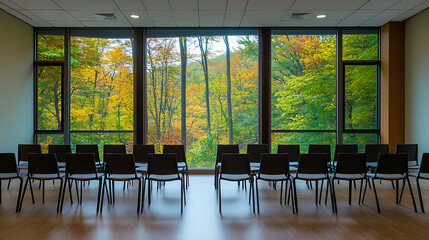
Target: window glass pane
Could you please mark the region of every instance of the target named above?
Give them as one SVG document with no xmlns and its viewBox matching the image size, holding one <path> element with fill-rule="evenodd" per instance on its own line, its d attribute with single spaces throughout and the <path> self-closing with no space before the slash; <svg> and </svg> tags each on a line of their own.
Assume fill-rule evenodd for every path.
<svg viewBox="0 0 429 240">
<path fill-rule="evenodd" d="M 378 36 L 377 32 L 375 33 L 363 33 L 351 32 L 348 34 L 343 34 L 343 60 L 378 60 Z"/>
<path fill-rule="evenodd" d="M 98 133 L 91 134 L 88 143 L 115 143 L 105 139 L 97 139 L 97 137 L 103 138 L 111 135 L 103 131 L 119 131 L 117 130 L 133 131 L 134 94 L 133 87 L 133 70 L 132 31 L 107 31 L 103 32 L 88 30 L 71 31 L 70 45 L 71 56 L 70 77 L 70 128 L 71 132 L 78 130 L 83 131 L 93 130 Z M 121 137 L 121 141 L 126 142 L 132 142 L 132 134 L 126 134 Z M 127 38 L 126 32 L 130 33 Z M 83 134 L 86 140 L 87 135 Z M 129 139 L 122 139 L 125 137 Z"/>
<path fill-rule="evenodd" d="M 359 152 L 363 153 L 365 148 L 365 145 L 368 144 L 376 144 L 378 143 L 377 138 L 378 140 L 378 134 L 343 134 L 343 143 L 346 144 L 358 144 L 358 146 Z"/>
<path fill-rule="evenodd" d="M 272 71 L 271 109 L 272 113 L 271 122 L 271 129 L 276 130 L 336 130 L 336 35 L 314 35 L 272 35 L 272 53 L 271 57 Z"/>
<path fill-rule="evenodd" d="M 60 145 L 64 144 L 64 135 L 62 134 L 37 134 L 37 143 L 41 145 L 43 154 L 44 153 L 48 153 L 48 146 L 51 145 Z"/>
<path fill-rule="evenodd" d="M 62 66 L 38 66 L 37 69 L 37 130 L 62 130 L 62 91 L 61 93 L 62 85 Z"/>
<path fill-rule="evenodd" d="M 311 144 L 327 144 L 331 145 L 331 154 L 333 154 L 335 149 L 336 141 L 336 133 L 334 132 L 287 132 L 283 133 L 273 132 L 271 133 L 272 147 L 272 153 L 277 153 L 278 145 L 283 145 L 283 144 L 287 145 L 296 144 L 300 145 L 300 153 L 308 153 L 308 146 Z"/>
<path fill-rule="evenodd" d="M 191 168 L 210 168 L 214 166 L 217 144 L 239 144 L 241 149 L 245 152 L 245 145 L 258 142 L 258 43 L 256 35 L 213 36 L 191 34 L 184 33 L 184 37 L 172 37 L 148 38 L 147 47 L 147 101 L 148 129 L 147 142 L 156 146 L 158 152 L 163 144 L 186 144 L 187 152 L 187 160 Z M 182 103 L 186 107 L 182 111 Z"/>
<path fill-rule="evenodd" d="M 346 65 L 345 68 L 345 129 L 377 129 L 377 72 L 378 66 L 374 65 Z"/>
<path fill-rule="evenodd" d="M 37 61 L 64 61 L 64 30 L 39 30 L 37 36 Z"/>
</svg>

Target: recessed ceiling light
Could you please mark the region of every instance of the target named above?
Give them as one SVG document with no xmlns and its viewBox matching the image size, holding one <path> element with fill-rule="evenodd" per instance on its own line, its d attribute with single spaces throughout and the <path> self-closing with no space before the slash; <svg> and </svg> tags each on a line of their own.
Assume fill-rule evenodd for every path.
<svg viewBox="0 0 429 240">
<path fill-rule="evenodd" d="M 322 14 L 321 15 L 317 15 L 317 18 L 320 19 L 326 18 L 326 15 Z"/>
<path fill-rule="evenodd" d="M 138 19 L 139 17 L 139 15 L 133 15 L 135 14 L 129 16 L 134 19 Z"/>
</svg>

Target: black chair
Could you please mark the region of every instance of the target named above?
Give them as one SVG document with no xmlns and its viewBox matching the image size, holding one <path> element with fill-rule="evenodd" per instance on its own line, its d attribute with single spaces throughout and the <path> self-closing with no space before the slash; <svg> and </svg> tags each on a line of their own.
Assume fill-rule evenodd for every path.
<svg viewBox="0 0 429 240">
<path fill-rule="evenodd" d="M 330 145 L 314 144 L 310 144 L 308 149 L 308 153 L 310 154 L 315 153 L 321 153 L 326 154 L 327 159 L 326 160 L 329 164 L 331 161 L 331 152 Z"/>
<path fill-rule="evenodd" d="M 338 155 L 341 153 L 358 153 L 358 145 L 356 144 L 336 144 L 335 150 L 334 154 L 333 165 L 336 166 L 338 158 Z"/>
<path fill-rule="evenodd" d="M 363 203 L 365 196 L 366 188 L 368 184 L 369 179 L 372 179 L 372 186 L 376 201 L 378 214 L 380 210 L 378 198 L 375 185 L 375 179 L 380 179 L 389 180 L 393 181 L 396 180 L 396 204 L 399 205 L 399 198 L 398 194 L 399 190 L 398 186 L 400 181 L 398 180 L 407 181 L 415 212 L 417 212 L 417 210 L 411 186 L 408 175 L 408 170 L 407 155 L 402 153 L 398 154 L 379 154 L 379 157 L 376 168 L 375 173 L 368 173 L 367 176 L 368 180 L 366 181 L 364 193 L 362 201 Z"/>
<path fill-rule="evenodd" d="M 25 173 L 19 173 L 17 166 L 15 155 L 14 153 L 0 153 L 0 205 L 1 203 L 2 197 L 1 192 L 2 194 L 1 185 L 1 181 L 4 180 L 19 179 L 20 182 L 18 195 L 16 207 L 16 212 L 20 212 L 20 199 L 22 191 L 23 179 L 27 174 Z M 31 188 L 31 193 L 34 201 L 34 199 L 32 190 Z"/>
<path fill-rule="evenodd" d="M 103 156 L 105 157 L 107 155 L 105 154 L 116 153 L 126 154 L 126 146 L 123 144 L 106 144 L 103 146 L 104 148 Z"/>
<path fill-rule="evenodd" d="M 337 208 L 335 192 L 334 180 L 336 179 L 349 181 L 349 205 L 351 204 L 352 190 L 352 181 L 361 180 L 361 184 L 359 194 L 359 205 L 361 202 L 361 197 L 363 182 L 366 178 L 366 154 L 350 153 L 339 153 L 337 159 L 337 165 L 335 170 L 331 178 L 331 185 L 330 185 L 332 189 L 335 209 L 336 212 L 338 212 Z"/>
<path fill-rule="evenodd" d="M 80 153 L 72 154 L 70 153 L 66 155 L 66 173 L 62 196 L 60 212 L 62 209 L 64 200 L 65 190 L 68 183 L 69 187 L 69 193 L 71 197 L 71 185 L 72 187 L 71 181 L 75 180 L 76 181 L 85 181 L 98 180 L 99 182 L 98 194 L 97 203 L 97 212 L 99 212 L 100 196 L 101 189 L 102 185 L 102 178 L 103 174 L 97 172 L 97 168 L 96 166 L 94 154 L 90 153 Z M 78 197 L 78 203 L 82 204 L 82 198 L 83 192 L 81 187 L 80 201 Z"/>
<path fill-rule="evenodd" d="M 28 154 L 31 153 L 42 153 L 41 145 L 39 144 L 18 144 L 18 169 L 27 169 L 28 167 Z"/>
<path fill-rule="evenodd" d="M 155 153 L 155 149 L 154 145 L 150 145 L 136 144 L 138 145 L 133 145 L 133 152 L 135 159 L 136 165 L 138 168 L 143 167 L 145 168 L 145 172 L 147 169 L 148 159 L 148 155 L 151 153 Z"/>
<path fill-rule="evenodd" d="M 163 153 L 175 153 L 176 155 L 177 164 L 179 171 L 180 171 L 186 175 L 185 182 L 185 184 L 186 188 L 189 184 L 189 174 L 185 151 L 184 145 L 164 145 L 163 148 Z"/>
<path fill-rule="evenodd" d="M 298 164 L 300 153 L 300 145 L 278 145 L 277 153 L 287 153 L 288 155 L 289 165 L 294 167 L 298 166 Z"/>
<path fill-rule="evenodd" d="M 239 153 L 239 146 L 237 145 L 218 145 L 217 148 L 217 153 L 215 166 L 214 183 L 215 189 L 217 189 L 218 179 L 220 172 L 221 168 L 221 164 L 222 156 L 224 153 Z"/>
<path fill-rule="evenodd" d="M 281 181 L 283 186 L 283 182 L 285 182 L 285 199 L 288 192 L 288 188 L 287 186 L 289 182 L 290 186 L 289 190 L 293 189 L 292 188 L 292 183 L 290 174 L 289 169 L 288 154 L 274 154 L 262 153 L 261 158 L 260 168 L 255 180 L 256 188 L 257 203 L 258 215 L 260 211 L 259 204 L 259 197 L 258 180 L 273 181 Z M 282 194 L 283 188 L 281 185 L 280 198 L 280 204 L 282 204 Z"/>
<path fill-rule="evenodd" d="M 395 153 L 405 153 L 407 154 L 408 166 L 409 169 L 419 169 L 418 156 L 418 144 L 397 144 L 396 146 Z"/>
<path fill-rule="evenodd" d="M 144 180 L 143 186 L 147 185 L 146 184 L 146 179 L 148 182 L 148 204 L 151 205 L 151 189 L 152 191 L 151 182 L 154 181 L 160 182 L 173 181 L 177 180 L 181 181 L 181 214 L 183 213 L 183 209 L 184 201 L 186 202 L 185 194 L 184 175 L 180 176 L 178 169 L 177 162 L 176 158 L 177 158 L 175 153 L 165 153 L 163 154 L 148 154 L 149 158 L 147 174 L 146 178 Z M 145 194 L 143 189 L 143 203 L 144 201 L 144 194 Z"/>
<path fill-rule="evenodd" d="M 66 155 L 72 152 L 71 150 L 71 146 L 69 145 L 49 145 L 48 149 L 48 153 L 54 153 L 56 156 L 59 164 L 61 167 L 60 163 L 65 163 L 66 161 Z"/>
<path fill-rule="evenodd" d="M 248 144 L 247 149 L 247 154 L 249 154 L 250 165 L 251 167 L 251 171 L 258 171 L 260 167 L 261 155 L 265 153 L 269 153 L 269 145 L 267 144 Z"/>
<path fill-rule="evenodd" d="M 411 173 L 408 175 L 416 178 L 416 183 L 419 197 L 420 205 L 422 213 L 425 213 L 424 206 L 421 191 L 420 183 L 420 179 L 427 180 L 429 180 L 429 153 L 423 153 L 420 166 L 418 173 Z M 400 203 L 402 198 L 404 187 L 405 187 L 403 183 L 401 194 L 400 197 L 399 201 Z"/>
<path fill-rule="evenodd" d="M 300 157 L 297 171 L 296 176 L 292 178 L 293 180 L 293 184 L 295 204 L 295 212 L 298 213 L 298 207 L 296 185 L 296 180 L 316 181 L 315 202 L 317 206 L 318 200 L 318 180 L 327 180 L 329 186 L 330 182 L 330 178 L 328 172 L 328 166 L 326 161 L 327 157 L 326 158 L 326 153 L 311 153 L 309 154 L 301 154 Z M 332 211 L 335 212 L 334 207 L 334 202 L 332 192 L 332 188 L 330 189 L 331 197 Z"/>
<path fill-rule="evenodd" d="M 253 211 L 255 214 L 255 205 L 253 189 L 253 178 L 251 174 L 250 167 L 249 154 L 229 153 L 223 153 L 221 163 L 221 168 L 219 177 L 218 181 L 218 187 L 217 192 L 218 190 L 219 211 L 221 214 L 221 180 L 234 181 L 240 182 L 241 181 L 249 181 L 250 185 L 249 199 L 252 195 L 253 203 Z"/>
<path fill-rule="evenodd" d="M 134 158 L 134 154 L 114 153 L 105 153 L 105 175 L 102 189 L 102 193 L 100 207 L 100 214 L 102 211 L 103 207 L 104 193 L 104 189 L 107 189 L 107 180 L 112 181 L 121 181 L 125 182 L 127 181 L 138 180 L 138 192 L 137 213 L 141 212 L 140 211 L 141 187 L 142 186 L 141 177 L 138 177 L 136 170 Z M 114 204 L 114 187 L 112 191 L 113 199 L 112 203 Z"/>
<path fill-rule="evenodd" d="M 78 144 L 77 146 L 76 144 L 76 153 L 93 153 L 95 158 L 96 166 L 97 164 L 97 169 L 102 172 L 104 169 L 100 160 L 99 150 L 99 146 L 96 144 L 92 144 L 82 145 Z"/>
<path fill-rule="evenodd" d="M 62 191 L 64 174 L 60 174 L 56 157 L 56 155 L 51 153 L 46 154 L 36 153 L 29 153 L 28 156 L 29 163 L 28 166 L 28 175 L 27 180 L 25 184 L 21 200 L 21 209 L 23 200 L 25 195 L 27 184 L 30 184 L 30 189 L 32 188 L 31 184 L 31 180 L 35 179 L 43 181 L 43 188 L 42 192 L 43 192 L 42 202 L 44 203 L 45 199 L 45 187 L 44 180 L 53 180 L 58 179 L 61 181 L 60 184 L 59 195 L 58 193 L 57 213 L 60 209 L 60 203 Z"/>
<path fill-rule="evenodd" d="M 387 144 L 366 144 L 364 153 L 366 154 L 367 158 L 367 164 L 366 164 L 369 169 L 372 169 L 377 166 L 377 162 L 378 160 L 379 154 L 382 154 L 389 153 L 389 145 Z"/>
</svg>

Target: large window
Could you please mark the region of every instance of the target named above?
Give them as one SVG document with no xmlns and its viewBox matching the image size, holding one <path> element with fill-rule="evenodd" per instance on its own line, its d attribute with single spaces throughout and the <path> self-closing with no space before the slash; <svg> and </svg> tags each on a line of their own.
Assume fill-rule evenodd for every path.
<svg viewBox="0 0 429 240">
<path fill-rule="evenodd" d="M 148 32 L 147 47 L 147 124 L 148 128 L 147 142 L 156 146 L 157 151 L 161 151 L 162 145 L 167 144 L 186 144 L 187 157 L 190 167 L 199 168 L 210 168 L 214 166 L 217 144 L 239 144 L 243 153 L 248 143 L 258 143 L 258 39 L 256 30 L 227 32 L 217 31 L 167 31 L 155 30 Z"/>
</svg>

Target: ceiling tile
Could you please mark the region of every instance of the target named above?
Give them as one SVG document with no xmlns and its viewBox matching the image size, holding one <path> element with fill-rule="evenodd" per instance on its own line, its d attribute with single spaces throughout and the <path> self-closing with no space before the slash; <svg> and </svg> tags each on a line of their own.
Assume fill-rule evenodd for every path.
<svg viewBox="0 0 429 240">
<path fill-rule="evenodd" d="M 230 10 L 242 10 L 246 9 L 246 6 L 249 0 L 228 0 L 227 9 Z"/>
<path fill-rule="evenodd" d="M 170 10 L 170 6 L 168 0 L 142 0 L 144 6 L 148 11 L 151 10 L 162 10 L 167 11 L 165 10 Z"/>
<path fill-rule="evenodd" d="M 264 1 L 258 0 L 248 0 L 247 10 L 261 10 L 259 9 L 268 10 L 281 10 L 285 11 L 289 10 L 289 9 L 294 1 L 295 0 L 262 0 Z"/>
<path fill-rule="evenodd" d="M 244 10 L 227 10 L 226 12 L 224 21 L 226 22 L 233 21 L 238 21 L 240 22 L 243 16 Z"/>
<path fill-rule="evenodd" d="M 12 2 L 21 7 L 24 9 L 30 10 L 39 9 L 49 10 L 56 9 L 60 9 L 62 8 L 50 0 L 10 0 L 8 1 Z"/>
<path fill-rule="evenodd" d="M 30 10 L 30 12 L 44 20 L 50 20 L 69 21 L 76 20 L 74 17 L 64 10 Z"/>
<path fill-rule="evenodd" d="M 225 21 L 223 24 L 223 27 L 240 27 L 240 21 L 228 21 L 230 22 Z"/>
<path fill-rule="evenodd" d="M 321 0 L 317 1 L 313 0 L 296 0 L 293 4 L 291 8 L 291 10 L 295 10 L 306 9 L 310 10 L 315 9 L 357 9 L 362 6 L 368 1 L 366 0 Z"/>
<path fill-rule="evenodd" d="M 90 9 L 102 11 L 109 10 L 118 10 L 118 9 L 116 5 L 113 1 L 114 0 L 53 0 L 51 1 L 55 2 L 63 8 L 67 10 L 92 10 Z"/>
<path fill-rule="evenodd" d="M 382 12 L 382 10 L 358 10 L 356 11 L 345 19 L 345 20 L 349 21 L 360 20 L 367 20 L 373 17 Z"/>
<path fill-rule="evenodd" d="M 335 21 L 342 20 L 346 18 L 351 15 L 354 11 L 352 10 L 311 10 L 311 15 L 305 20 L 316 20 Z M 284 16 L 282 20 L 287 20 L 288 16 L 295 12 L 292 10 L 290 11 L 288 11 Z M 322 14 L 326 15 L 326 18 L 322 19 L 317 19 L 317 15 L 319 15 Z"/>
<path fill-rule="evenodd" d="M 421 11 L 423 10 L 415 9 L 411 9 L 413 10 L 410 10 L 397 17 L 394 19 L 392 20 L 395 21 L 403 21 L 415 15 Z"/>
<path fill-rule="evenodd" d="M 145 9 L 141 1 L 142 0 L 113 0 L 116 4 L 121 10 L 133 10 L 138 11 L 145 10 Z"/>
<path fill-rule="evenodd" d="M 177 28 L 178 27 L 197 27 L 199 26 L 198 21 L 176 21 Z"/>
<path fill-rule="evenodd" d="M 386 9 L 401 1 L 402 0 L 370 0 L 370 1 L 360 8 L 360 9 L 365 10 L 378 10 L 376 9 L 382 10 Z"/>
<path fill-rule="evenodd" d="M 104 23 L 109 27 L 132 27 L 132 25 L 127 21 L 105 21 Z"/>
<path fill-rule="evenodd" d="M 172 0 L 174 1 L 170 1 L 170 3 L 171 9 L 176 10 L 197 10 L 198 8 L 198 0 Z"/>
<path fill-rule="evenodd" d="M 198 0 L 199 4 L 199 10 L 225 10 L 226 8 L 227 0 Z"/>
<path fill-rule="evenodd" d="M 429 8 L 429 1 L 427 1 L 415 7 L 415 9 L 423 10 L 427 8 Z"/>
<path fill-rule="evenodd" d="M 82 24 L 86 27 L 107 27 L 107 26 L 104 22 L 100 21 L 91 21 L 85 22 L 81 21 Z"/>
<path fill-rule="evenodd" d="M 401 15 L 407 11 L 408 10 L 386 10 L 382 12 L 370 19 L 371 20 L 377 21 L 378 20 L 386 20 L 387 22 Z"/>
<path fill-rule="evenodd" d="M 154 19 L 154 26 L 157 27 L 176 27 L 176 25 L 175 21 L 171 20 L 166 20 L 168 21 L 162 20 L 157 20 L 155 21 Z"/>
<path fill-rule="evenodd" d="M 340 22 L 335 26 L 342 27 L 353 27 L 360 26 L 364 21 L 365 23 L 366 19 L 359 19 L 361 20 L 355 19 L 357 20 L 345 20 Z"/>
<path fill-rule="evenodd" d="M 131 22 L 149 21 L 151 21 L 151 20 L 147 12 L 143 10 L 134 10 L 130 11 L 126 10 L 127 11 L 122 11 L 128 21 Z M 130 15 L 137 15 L 140 17 L 137 19 L 131 18 Z"/>
<path fill-rule="evenodd" d="M 25 9 L 25 8 L 18 5 L 8 0 L 0 0 L 0 9 L 2 9 L 8 12 L 10 10 L 14 10 Z"/>
<path fill-rule="evenodd" d="M 174 21 L 173 15 L 172 14 L 170 10 L 154 10 L 152 11 L 148 11 L 148 13 L 150 17 L 153 21 Z"/>
<path fill-rule="evenodd" d="M 69 13 L 71 15 L 75 18 L 80 21 L 89 21 L 89 22 L 93 21 L 97 21 L 99 19 L 94 15 L 99 12 L 96 10 L 70 10 Z M 119 21 L 125 21 L 127 18 L 120 12 L 122 11 L 117 11 L 113 12 L 109 12 L 115 14 L 119 17 Z"/>
<path fill-rule="evenodd" d="M 214 21 L 221 21 L 222 24 L 224 18 L 225 12 L 225 11 L 218 10 L 210 11 L 201 11 L 200 9 L 199 14 L 199 21 L 205 21 L 205 22 L 213 20 Z"/>
<path fill-rule="evenodd" d="M 333 27 L 337 25 L 340 21 L 331 20 L 320 21 L 322 20 L 289 20 L 285 21 L 281 21 L 279 22 L 279 26 L 290 26 L 309 27 Z"/>
<path fill-rule="evenodd" d="M 240 25 L 240 27 L 259 27 L 278 26 L 279 22 L 280 21 L 272 21 L 254 20 L 246 20 L 248 21 L 243 20 Z"/>
<path fill-rule="evenodd" d="M 175 10 L 173 11 L 174 19 L 182 21 L 193 21 L 198 22 L 198 11 L 186 10 Z"/>
<path fill-rule="evenodd" d="M 401 0 L 401 1 L 394 5 L 389 8 L 390 9 L 411 9 L 418 6 L 423 3 L 427 1 L 425 0 Z"/>
<path fill-rule="evenodd" d="M 48 22 L 54 26 L 55 27 L 84 27 L 84 25 L 78 21 L 76 20 L 49 20 Z"/>
<path fill-rule="evenodd" d="M 365 27 L 378 27 L 383 25 L 387 23 L 389 21 L 385 20 L 371 20 L 373 19 L 369 20 L 361 24 L 360 26 Z"/>
<path fill-rule="evenodd" d="M 275 10 L 257 10 L 259 11 L 253 10 L 246 10 L 244 14 L 243 21 L 261 20 L 278 21 L 279 21 L 284 17 L 285 13 L 285 11 L 279 10 L 281 11 Z"/>
</svg>

